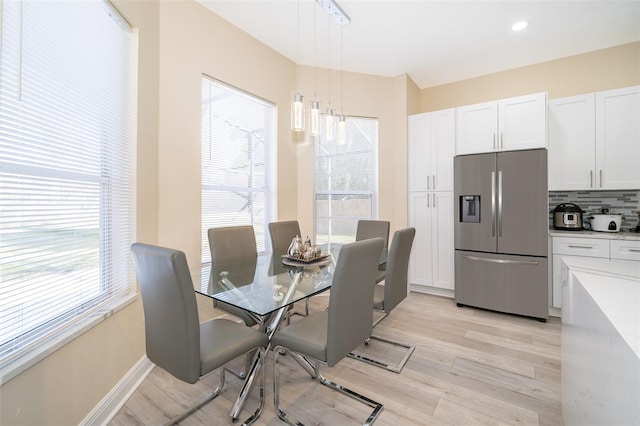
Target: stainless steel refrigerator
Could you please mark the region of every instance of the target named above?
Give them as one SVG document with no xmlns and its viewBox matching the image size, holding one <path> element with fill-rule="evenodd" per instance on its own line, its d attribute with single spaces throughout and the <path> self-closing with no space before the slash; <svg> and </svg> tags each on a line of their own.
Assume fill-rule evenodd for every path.
<svg viewBox="0 0 640 426">
<path fill-rule="evenodd" d="M 548 230 L 547 151 L 543 149 L 456 156 L 454 160 L 454 194 L 456 205 L 456 213 L 454 233 L 455 243 L 455 299 L 459 306 L 466 305 L 533 317 L 543 320 L 548 319 Z"/>
</svg>

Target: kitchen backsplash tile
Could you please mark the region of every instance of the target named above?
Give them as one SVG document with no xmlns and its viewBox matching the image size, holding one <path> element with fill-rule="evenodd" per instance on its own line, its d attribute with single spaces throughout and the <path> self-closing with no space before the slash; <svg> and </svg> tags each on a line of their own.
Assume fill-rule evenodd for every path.
<svg viewBox="0 0 640 426">
<path fill-rule="evenodd" d="M 549 207 L 551 212 L 558 204 L 565 203 L 573 203 L 579 206 L 582 210 L 586 212 L 584 222 L 588 223 L 587 217 L 591 214 L 600 213 L 602 208 L 607 208 L 614 213 L 623 213 L 621 229 L 626 231 L 630 228 L 635 228 L 638 223 L 638 217 L 636 212 L 640 209 L 640 190 L 627 190 L 625 191 L 555 191 L 549 192 Z M 550 225 L 552 225 L 552 216 L 550 213 Z"/>
</svg>

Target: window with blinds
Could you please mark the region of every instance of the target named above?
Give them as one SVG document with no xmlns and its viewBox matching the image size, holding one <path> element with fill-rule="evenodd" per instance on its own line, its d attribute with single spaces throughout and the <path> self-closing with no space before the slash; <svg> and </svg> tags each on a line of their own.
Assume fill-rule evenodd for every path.
<svg viewBox="0 0 640 426">
<path fill-rule="evenodd" d="M 100 315 L 97 309 L 129 291 L 134 282 L 129 247 L 135 237 L 135 93 L 136 89 L 135 38 L 125 22 L 110 5 L 102 1 L 43 2 L 42 1 L 1 1 L 0 102 L 0 366 L 6 365 L 69 326 Z"/>
<path fill-rule="evenodd" d="M 337 242 L 349 242 L 354 241 L 358 219 L 375 219 L 377 215 L 377 166 L 378 120 L 374 118 L 353 117 L 346 116 L 346 140 L 342 145 L 336 137 L 329 141 L 322 130 L 316 141 L 314 152 L 315 198 L 315 238 L 318 243 Z"/>
<path fill-rule="evenodd" d="M 275 105 L 208 77 L 202 76 L 202 114 L 201 118 L 202 156 L 201 162 L 202 172 L 202 263 L 211 262 L 207 233 L 209 228 L 244 225 L 254 225 L 258 253 L 269 249 L 266 239 L 267 224 L 275 219 L 274 158 L 276 136 L 275 127 Z"/>
</svg>

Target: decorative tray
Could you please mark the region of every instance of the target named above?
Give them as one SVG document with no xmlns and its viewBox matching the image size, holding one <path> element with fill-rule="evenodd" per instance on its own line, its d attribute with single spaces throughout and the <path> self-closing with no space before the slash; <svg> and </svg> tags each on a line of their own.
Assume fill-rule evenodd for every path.
<svg viewBox="0 0 640 426">
<path fill-rule="evenodd" d="M 295 262 L 295 263 L 304 265 L 315 264 L 322 261 L 326 260 L 330 257 L 330 253 L 324 253 L 318 256 L 306 259 L 302 256 L 297 256 L 285 254 L 281 256 L 283 259 L 283 263 L 288 264 L 286 263 L 291 263 Z"/>
</svg>

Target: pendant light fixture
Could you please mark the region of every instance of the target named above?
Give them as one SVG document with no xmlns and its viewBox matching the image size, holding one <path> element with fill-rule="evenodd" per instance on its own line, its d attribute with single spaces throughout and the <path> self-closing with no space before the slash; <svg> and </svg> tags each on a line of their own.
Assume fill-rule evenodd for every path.
<svg viewBox="0 0 640 426">
<path fill-rule="evenodd" d="M 340 76 L 341 82 L 341 112 L 339 117 L 338 128 L 338 144 L 343 146 L 346 142 L 346 119 L 344 113 L 344 85 L 343 81 L 344 77 L 343 52 L 343 26 L 340 30 L 341 60 L 340 58 L 341 66 L 340 64 L 341 72 Z"/>
<path fill-rule="evenodd" d="M 300 92 L 299 70 L 300 54 L 300 0 L 298 0 L 297 5 L 297 59 L 296 70 L 297 88 L 293 98 L 291 110 L 291 127 L 294 132 L 303 132 L 305 129 L 305 112 L 303 100 L 304 96 Z"/>
<path fill-rule="evenodd" d="M 320 104 L 317 98 L 317 44 L 316 7 L 314 7 L 314 24 L 313 28 L 314 34 L 314 98 L 311 102 L 309 126 L 311 135 L 314 137 L 318 136 L 319 132 L 320 112 L 319 108 Z"/>
<path fill-rule="evenodd" d="M 325 137 L 327 141 L 333 141 L 335 132 L 335 119 L 333 107 L 331 103 L 331 76 L 332 72 L 331 65 L 331 21 L 329 17 L 328 21 L 329 27 L 328 26 L 329 42 L 328 44 L 329 48 L 329 65 L 328 70 L 329 80 L 328 84 L 329 100 L 328 106 L 325 115 Z"/>
</svg>

